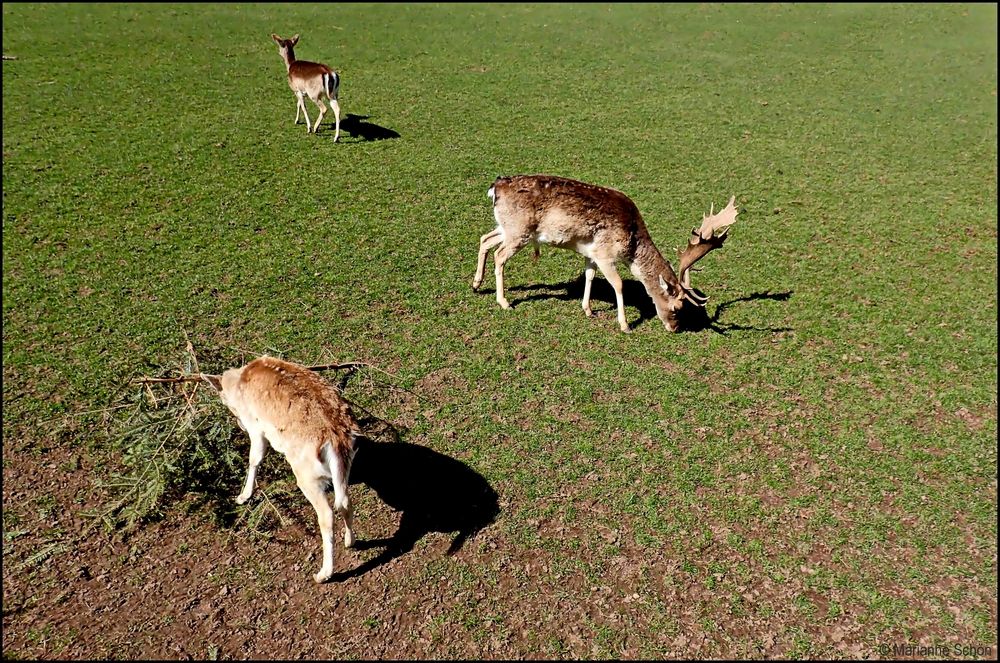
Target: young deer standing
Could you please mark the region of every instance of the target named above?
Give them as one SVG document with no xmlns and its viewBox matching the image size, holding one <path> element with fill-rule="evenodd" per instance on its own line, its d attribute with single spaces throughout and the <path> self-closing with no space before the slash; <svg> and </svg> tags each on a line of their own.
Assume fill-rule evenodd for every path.
<svg viewBox="0 0 1000 663">
<path fill-rule="evenodd" d="M 339 74 L 325 64 L 296 60 L 293 50 L 299 39 L 298 33 L 290 39 L 284 39 L 272 33 L 271 38 L 278 46 L 279 52 L 286 64 L 288 84 L 297 97 L 297 108 L 295 124 L 298 124 L 300 111 L 304 115 L 307 126 L 307 133 L 317 131 L 326 110 L 322 97 L 326 96 L 335 114 L 336 128 L 334 142 L 339 141 L 340 109 L 338 99 L 340 80 Z M 310 127 L 310 122 L 305 106 L 304 99 L 307 95 L 319 108 L 319 116 L 314 126 Z"/>
<path fill-rule="evenodd" d="M 334 506 L 345 520 L 344 545 L 350 548 L 354 543 L 352 507 L 348 493 L 348 479 L 355 451 L 355 439 L 362 434 L 347 404 L 334 389 L 314 372 L 303 366 L 265 355 L 238 369 L 227 370 L 221 377 L 205 376 L 219 394 L 222 401 L 237 418 L 240 426 L 250 437 L 249 466 L 245 484 L 235 502 L 242 505 L 251 497 L 255 484 L 257 470 L 268 444 L 288 459 L 300 489 L 315 509 L 322 536 L 323 556 L 322 568 L 313 576 L 316 582 L 325 582 L 333 574 L 333 533 L 334 515 L 325 493 L 331 482 L 334 490 Z"/>
<path fill-rule="evenodd" d="M 711 250 L 721 247 L 727 235 L 727 227 L 736 221 L 735 197 L 731 198 L 727 207 L 718 213 L 705 216 L 701 227 L 693 230 L 688 246 L 679 254 L 679 277 L 655 246 L 635 204 L 622 192 L 565 178 L 546 175 L 522 175 L 498 178 L 487 192 L 493 203 L 497 228 L 481 237 L 477 268 L 472 287 L 476 290 L 482 283 L 487 252 L 497 246 L 494 253 L 497 303 L 504 309 L 511 308 L 504 295 L 503 269 L 506 262 L 527 244 L 543 243 L 576 251 L 585 257 L 585 282 L 582 306 L 587 316 L 593 316 L 590 306 L 591 282 L 599 268 L 616 293 L 618 321 L 622 332 L 630 332 L 623 305 L 622 282 L 615 263 L 624 262 L 644 286 L 655 305 L 658 316 L 669 331 L 679 331 L 678 315 L 686 302 L 702 308 L 708 300 L 690 288 L 690 268 Z M 717 237 L 715 230 L 724 230 Z"/>
</svg>

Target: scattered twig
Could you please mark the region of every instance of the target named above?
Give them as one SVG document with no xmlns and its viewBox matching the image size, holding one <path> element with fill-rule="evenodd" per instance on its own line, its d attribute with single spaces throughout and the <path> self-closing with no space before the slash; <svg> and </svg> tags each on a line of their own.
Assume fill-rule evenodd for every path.
<svg viewBox="0 0 1000 663">
<path fill-rule="evenodd" d="M 205 374 L 200 373 L 196 375 L 181 376 L 173 378 L 155 378 L 145 377 L 132 380 L 133 383 L 138 384 L 175 383 L 192 382 L 198 382 L 202 381 L 207 377 L 213 377 L 217 378 L 221 377 L 217 375 Z"/>
<path fill-rule="evenodd" d="M 17 56 L 13 56 L 4 54 L 3 56 L 2 54 L 2 58 L 4 61 L 11 60 L 18 60 Z"/>
<path fill-rule="evenodd" d="M 194 367 L 194 373 L 200 373 L 200 370 L 195 352 L 192 344 L 187 334 L 186 330 L 182 330 L 186 341 L 186 349 L 190 356 L 192 360 Z"/>
<path fill-rule="evenodd" d="M 186 343 L 186 350 L 189 357 L 190 365 L 185 368 L 190 372 L 201 376 L 200 368 L 195 351 L 186 330 L 182 330 Z M 194 388 L 189 392 L 185 389 L 182 390 L 189 411 L 194 414 L 195 410 L 194 405 L 194 399 L 197 393 L 198 385 L 196 381 Z"/>
<path fill-rule="evenodd" d="M 282 526 L 287 526 L 288 522 L 278 508 L 270 498 L 267 491 L 261 491 L 264 498 L 277 515 Z"/>
<path fill-rule="evenodd" d="M 66 542 L 56 541 L 43 546 L 17 566 L 16 569 L 19 570 L 42 563 L 49 558 L 55 555 L 61 554 L 70 550 L 70 546 Z"/>
<path fill-rule="evenodd" d="M 222 376 L 197 372 L 188 375 L 170 378 L 160 378 L 146 377 L 134 379 L 132 382 L 137 384 L 200 382 L 208 378 L 218 379 Z M 351 369 L 361 367 L 367 367 L 380 372 L 390 375 L 365 362 L 355 362 L 357 361 L 338 364 L 330 364 L 311 366 L 305 367 L 310 370 L 315 371 L 336 370 Z"/>
<path fill-rule="evenodd" d="M 154 406 L 157 404 L 158 400 L 152 390 L 148 383 L 145 383 L 146 389 L 149 396 L 150 404 Z"/>
<path fill-rule="evenodd" d="M 308 369 L 313 371 L 334 370 L 348 369 L 362 367 L 367 367 L 376 370 L 380 370 L 370 364 L 363 362 L 353 361 L 355 362 L 349 362 L 338 364 L 331 364 L 311 366 L 307 367 Z"/>
</svg>

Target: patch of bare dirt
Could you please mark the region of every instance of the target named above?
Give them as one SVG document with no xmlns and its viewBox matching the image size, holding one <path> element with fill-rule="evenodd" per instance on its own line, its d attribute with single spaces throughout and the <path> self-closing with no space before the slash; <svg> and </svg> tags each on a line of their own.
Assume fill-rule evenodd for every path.
<svg viewBox="0 0 1000 663">
<path fill-rule="evenodd" d="M 814 527 L 817 507 L 801 499 L 818 490 L 837 491 L 818 470 L 829 465 L 795 445 L 795 428 L 789 423 L 767 440 L 739 440 L 733 453 L 762 454 L 788 462 L 797 480 L 789 488 L 745 495 L 759 500 L 763 513 L 757 523 L 732 522 L 711 506 L 718 490 L 742 491 L 741 484 L 698 487 L 692 501 L 684 501 L 667 485 L 660 492 L 690 524 L 684 532 L 653 545 L 638 543 L 639 519 L 623 515 L 618 496 L 600 490 L 612 478 L 601 465 L 542 501 L 541 514 L 519 520 L 526 503 L 501 482 L 491 485 L 464 462 L 414 442 L 380 443 L 360 451 L 352 482 L 358 546 L 348 551 L 337 541 L 335 581 L 319 586 L 310 579 L 321 557 L 313 510 L 297 492 L 275 502 L 280 514 L 260 537 L 244 526 L 223 526 L 195 499 L 175 505 L 162 518 L 127 536 L 107 536 L 80 514 L 106 500 L 92 480 L 108 473 L 81 450 L 57 446 L 37 455 L 4 440 L 3 650 L 5 655 L 35 658 L 455 658 L 777 658 L 801 656 L 880 658 L 878 643 L 938 642 L 976 644 L 985 627 L 996 629 L 996 596 L 986 577 L 968 578 L 949 570 L 949 560 L 914 550 L 903 537 L 888 539 L 871 550 L 859 550 Z M 890 623 L 857 587 L 872 587 L 906 618 L 878 634 L 870 623 Z M 784 533 L 758 551 L 728 542 L 759 537 L 753 525 Z M 973 550 L 978 568 L 995 577 L 995 547 Z M 863 507 L 834 503 L 831 518 L 850 524 Z M 916 564 L 935 573 L 934 582 L 920 585 L 903 574 Z M 258 491 L 285 477 L 286 468 L 262 475 Z M 897 507 L 889 494 L 879 507 L 892 514 Z M 954 625 L 942 630 L 942 610 Z"/>
</svg>

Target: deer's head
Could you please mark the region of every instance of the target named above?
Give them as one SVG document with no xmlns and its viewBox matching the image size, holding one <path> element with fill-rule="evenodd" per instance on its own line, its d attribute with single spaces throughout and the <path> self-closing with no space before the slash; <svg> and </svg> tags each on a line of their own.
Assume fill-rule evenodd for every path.
<svg viewBox="0 0 1000 663">
<path fill-rule="evenodd" d="M 298 33 L 289 39 L 282 39 L 279 35 L 272 33 L 271 36 L 272 40 L 277 44 L 280 55 L 287 62 L 294 61 L 294 55 L 293 48 L 297 43 L 299 39 Z"/>
<path fill-rule="evenodd" d="M 690 273 L 694 264 L 711 251 L 722 246 L 727 236 L 729 226 L 736 222 L 738 211 L 735 206 L 735 196 L 733 196 L 726 207 L 718 213 L 714 213 L 714 204 L 710 209 L 709 215 L 704 215 L 701 227 L 693 229 L 687 246 L 679 252 L 679 266 L 676 275 L 669 269 L 657 278 L 664 298 L 660 301 L 655 298 L 658 316 L 669 331 L 679 331 L 682 325 L 681 320 L 685 312 L 685 307 L 703 309 L 709 299 L 691 288 Z M 721 231 L 717 236 L 715 231 Z"/>
<path fill-rule="evenodd" d="M 242 369 L 229 369 L 220 376 L 208 374 L 202 374 L 202 378 L 217 392 L 222 402 L 237 419 L 241 428 L 243 428 L 243 424 L 231 401 L 235 397 L 236 387 L 242 374 Z"/>
</svg>

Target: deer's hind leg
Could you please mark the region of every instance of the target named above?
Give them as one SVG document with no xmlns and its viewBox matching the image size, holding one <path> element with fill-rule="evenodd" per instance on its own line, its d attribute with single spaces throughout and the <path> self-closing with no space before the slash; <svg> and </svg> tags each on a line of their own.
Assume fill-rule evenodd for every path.
<svg viewBox="0 0 1000 663">
<path fill-rule="evenodd" d="M 528 238 L 512 241 L 505 241 L 494 253 L 495 269 L 496 291 L 496 296 L 498 304 L 504 309 L 510 309 L 511 307 L 504 294 L 504 265 L 511 258 L 529 242 Z"/>
<path fill-rule="evenodd" d="M 583 298 L 582 305 L 583 310 L 588 317 L 592 317 L 593 313 L 590 305 L 590 301 L 592 284 L 596 271 L 596 264 L 591 258 L 585 258 L 585 269 L 584 273 L 585 279 Z"/>
<path fill-rule="evenodd" d="M 336 97 L 330 97 L 330 105 L 334 112 L 335 116 L 335 135 L 334 142 L 338 142 L 339 138 L 340 130 L 340 108 L 338 100 Z"/>
<path fill-rule="evenodd" d="M 353 506 L 349 493 L 349 477 L 354 455 L 353 451 L 342 455 L 335 453 L 328 446 L 327 461 L 331 476 L 331 481 L 334 493 L 334 507 L 343 519 L 345 528 L 344 535 L 344 548 L 351 548 L 355 542 L 355 536 L 353 530 Z"/>
<path fill-rule="evenodd" d="M 323 559 L 321 569 L 313 576 L 316 583 L 322 583 L 328 580 L 332 576 L 334 568 L 334 545 L 333 534 L 334 512 L 327 498 L 325 490 L 330 478 L 309 469 L 292 465 L 299 488 L 315 509 L 322 540 Z"/>
<path fill-rule="evenodd" d="M 481 285 L 484 275 L 486 258 L 489 250 L 503 242 L 504 238 L 501 229 L 497 228 L 492 231 L 483 235 L 481 238 L 476 272 L 474 278 L 472 285 L 473 290 L 477 290 Z"/>
<path fill-rule="evenodd" d="M 321 122 L 327 111 L 326 107 L 321 97 L 318 95 L 315 97 L 311 97 L 312 101 L 318 106 L 319 110 L 319 115 L 313 128 L 313 134 L 317 133 Z"/>
</svg>

